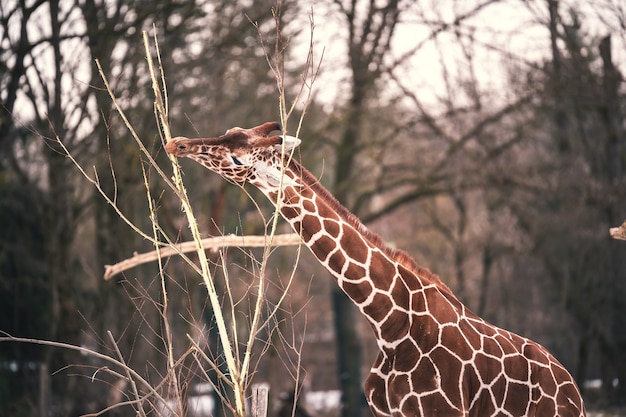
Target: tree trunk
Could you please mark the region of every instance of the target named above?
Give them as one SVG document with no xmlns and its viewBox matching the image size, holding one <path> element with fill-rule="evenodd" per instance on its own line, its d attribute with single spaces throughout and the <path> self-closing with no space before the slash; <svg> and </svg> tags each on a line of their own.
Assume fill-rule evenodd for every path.
<svg viewBox="0 0 626 417">
<path fill-rule="evenodd" d="M 342 417 L 360 416 L 365 399 L 362 389 L 361 367 L 362 363 L 362 347 L 356 324 L 357 320 L 357 312 L 352 300 L 335 285 L 331 292 L 336 333 L 337 353 L 339 372 L 339 383 L 342 391 L 341 412 Z"/>
<path fill-rule="evenodd" d="M 600 111 L 607 137 L 606 156 L 606 182 L 609 186 L 609 192 L 615 187 L 619 187 L 621 182 L 624 157 L 622 123 L 620 109 L 620 100 L 619 93 L 622 76 L 612 62 L 611 45 L 611 37 L 607 36 L 601 42 L 599 50 L 603 63 L 603 84 L 604 96 Z M 626 349 L 626 337 L 624 333 L 624 323 L 623 314 L 624 300 L 617 294 L 623 294 L 624 288 L 623 279 L 625 271 L 623 256 L 623 248 L 618 241 L 609 241 L 611 262 L 608 279 L 609 290 L 612 316 L 609 320 L 613 337 L 611 341 L 611 362 L 619 365 L 615 368 L 607 367 L 612 375 L 605 376 L 603 386 L 612 404 L 626 403 L 626 362 L 620 359 Z M 622 219 L 615 208 L 614 198 L 608 195 L 605 209 L 607 224 L 612 225 L 619 223 Z M 613 384 L 614 377 L 619 383 L 615 388 Z"/>
<path fill-rule="evenodd" d="M 51 340 L 58 340 L 75 345 L 80 345 L 80 329 L 76 303 L 77 295 L 80 291 L 80 284 L 75 281 L 72 266 L 71 248 L 74 238 L 76 226 L 76 202 L 73 198 L 73 186 L 71 180 L 73 168 L 61 150 L 57 149 L 52 141 L 48 145 L 51 149 L 46 150 L 49 189 L 47 195 L 49 204 L 46 212 L 48 229 L 46 236 L 47 267 L 52 297 L 52 321 Z M 63 138 L 70 134 L 65 128 L 66 123 L 61 97 L 64 59 L 60 49 L 61 26 L 59 4 L 58 0 L 49 2 L 49 11 L 54 62 L 52 70 L 54 78 L 51 84 L 47 113 L 52 130 L 50 137 L 57 135 Z M 72 395 L 81 390 L 77 378 L 68 378 L 63 374 L 60 378 L 56 378 L 56 387 L 55 392 L 61 399 L 61 413 L 67 415 L 74 414 L 79 406 L 75 400 L 80 396 Z M 75 351 L 50 351 L 50 369 L 56 370 L 78 362 Z"/>
<path fill-rule="evenodd" d="M 355 197 L 352 181 L 354 177 L 354 163 L 360 150 L 359 143 L 363 122 L 367 116 L 366 98 L 375 87 L 375 82 L 381 75 L 380 71 L 385 54 L 389 52 L 389 45 L 399 18 L 399 6 L 397 1 L 391 0 L 378 8 L 370 1 L 363 23 L 356 19 L 357 1 L 352 2 L 341 11 L 345 14 L 348 33 L 348 54 L 350 70 L 352 75 L 350 97 L 347 105 L 342 134 L 336 152 L 336 163 L 333 192 L 338 201 L 351 209 L 350 199 Z M 339 379 L 343 396 L 341 417 L 361 417 L 364 403 L 361 374 L 362 356 L 362 346 L 356 326 L 356 305 L 338 288 L 333 288 L 332 299 L 334 309 Z"/>
<path fill-rule="evenodd" d="M 558 150 L 563 153 L 569 150 L 569 142 L 567 132 L 566 120 L 567 116 L 562 104 L 564 95 L 563 90 L 562 60 L 558 45 L 558 41 L 559 37 L 558 28 L 560 18 L 558 9 L 559 5 L 558 0 L 547 0 L 550 20 L 549 25 L 552 55 L 551 91 L 553 100 L 555 129 L 554 133 Z"/>
</svg>

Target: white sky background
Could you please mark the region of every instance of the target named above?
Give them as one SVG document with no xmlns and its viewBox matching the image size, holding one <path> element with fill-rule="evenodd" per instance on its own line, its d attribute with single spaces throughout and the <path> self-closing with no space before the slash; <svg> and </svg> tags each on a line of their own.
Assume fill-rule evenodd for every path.
<svg viewBox="0 0 626 417">
<path fill-rule="evenodd" d="M 536 64 L 550 57 L 547 0 L 501 0 L 482 9 L 478 14 L 463 22 L 463 28 L 472 28 L 475 38 L 475 71 L 483 94 L 491 100 L 506 101 L 505 95 L 508 91 L 506 77 L 507 66 L 519 66 L 523 71 L 525 66 Z M 416 95 L 427 105 L 436 106 L 445 92 L 442 69 L 443 62 L 452 78 L 466 77 L 467 63 L 463 61 L 459 43 L 449 32 L 437 36 L 435 40 L 429 38 L 435 25 L 423 23 L 424 19 L 433 22 L 453 22 L 457 16 L 463 15 L 485 0 L 416 0 L 406 3 L 408 8 L 400 17 L 401 21 L 394 34 L 391 57 L 397 57 L 421 44 L 420 48 L 402 65 L 394 70 L 394 75 L 400 79 L 403 86 Z M 346 99 L 350 73 L 347 68 L 346 27 L 345 19 L 334 4 L 328 8 L 329 1 L 301 0 L 302 13 L 296 23 L 303 28 L 298 38 L 292 40 L 291 58 L 295 65 L 302 65 L 306 59 L 309 43 L 310 9 L 315 22 L 314 40 L 316 61 L 324 53 L 320 75 L 314 86 L 316 97 L 329 110 Z M 568 8 L 573 6 L 582 13 L 583 31 L 599 38 L 611 32 L 613 36 L 613 61 L 626 75 L 626 36 L 624 26 L 626 4 L 625 0 L 561 0 L 560 11 L 562 17 L 568 20 Z M 76 45 L 72 52 L 72 65 L 80 62 L 74 73 L 64 78 L 64 104 L 70 108 L 79 108 L 81 104 L 76 102 L 75 88 L 86 88 L 85 81 L 92 63 L 86 50 Z M 24 120 L 33 118 L 33 108 L 20 97 L 16 106 L 16 116 Z M 78 16 L 69 15 L 63 27 L 65 33 L 83 31 Z M 47 36 L 49 29 L 44 24 L 28 29 L 31 40 Z M 48 49 L 36 54 L 39 67 L 45 68 L 47 62 L 52 60 Z M 369 1 L 360 0 L 361 7 L 366 7 Z M 37 11 L 45 15 L 47 8 Z M 463 97 L 455 97 L 455 101 L 462 101 Z M 389 95 L 397 92 L 388 90 Z"/>
<path fill-rule="evenodd" d="M 33 14 L 29 19 L 28 32 L 29 42 L 40 44 L 33 49 L 32 57 L 27 56 L 25 64 L 27 68 L 26 75 L 28 82 L 40 94 L 35 94 L 36 104 L 32 103 L 21 88 L 17 92 L 16 102 L 13 116 L 21 123 L 25 123 L 37 117 L 46 117 L 47 103 L 39 89 L 47 88 L 49 97 L 53 97 L 54 75 L 54 61 L 53 51 L 48 42 L 42 41 L 51 37 L 50 14 L 48 3 L 43 3 Z M 92 123 L 79 111 L 83 104 L 79 102 L 80 95 L 76 93 L 77 89 L 87 88 L 86 82 L 90 73 L 91 58 L 86 45 L 80 40 L 71 36 L 84 33 L 85 29 L 85 24 L 79 12 L 71 4 L 60 1 L 61 20 L 61 35 L 70 38 L 63 41 L 61 52 L 67 61 L 62 66 L 63 73 L 61 102 L 67 113 L 74 116 L 69 120 L 70 128 L 74 125 Z M 21 24 L 21 13 L 14 13 L 11 17 L 15 22 L 9 21 L 9 35 L 13 43 L 17 43 L 20 36 Z M 9 10 L 14 9 L 16 1 L 0 0 L 6 3 L 2 6 Z M 9 67 L 15 64 L 11 61 Z M 93 114 L 97 117 L 97 111 Z"/>
<path fill-rule="evenodd" d="M 497 101 L 498 92 L 506 93 L 506 66 L 518 66 L 522 70 L 527 66 L 541 63 L 550 57 L 550 36 L 548 30 L 547 0 L 503 0 L 487 6 L 474 16 L 462 23 L 464 28 L 472 28 L 476 40 L 474 47 L 476 76 L 483 91 Z M 424 103 L 434 105 L 445 92 L 445 85 L 443 80 L 442 63 L 447 67 L 451 77 L 466 76 L 455 72 L 467 70 L 457 39 L 448 32 L 440 35 L 434 40 L 428 39 L 435 26 L 422 23 L 424 18 L 434 22 L 453 22 L 455 18 L 473 9 L 480 1 L 472 0 L 418 0 L 400 15 L 401 23 L 396 28 L 392 45 L 392 56 L 396 57 L 422 44 L 406 63 L 395 70 L 394 74 L 401 79 L 403 86 L 419 96 Z M 318 59 L 324 51 L 320 76 L 315 85 L 316 97 L 331 109 L 335 102 L 345 100 L 348 75 L 345 21 L 336 7 L 332 10 L 323 8 L 314 0 L 303 1 L 303 10 L 312 9 L 315 23 L 315 55 Z M 572 6 L 582 14 L 583 31 L 599 38 L 612 32 L 613 62 L 625 73 L 625 35 L 623 22 L 626 5 L 622 0 L 560 0 L 560 14 L 564 20 L 569 21 L 569 10 Z M 293 58 L 303 63 L 308 49 L 308 30 L 303 29 L 300 38 L 294 40 Z M 309 26 L 309 15 L 301 16 L 300 25 L 305 29 Z M 613 9 L 622 9 L 621 21 Z M 368 2 L 362 1 L 365 8 Z"/>
</svg>

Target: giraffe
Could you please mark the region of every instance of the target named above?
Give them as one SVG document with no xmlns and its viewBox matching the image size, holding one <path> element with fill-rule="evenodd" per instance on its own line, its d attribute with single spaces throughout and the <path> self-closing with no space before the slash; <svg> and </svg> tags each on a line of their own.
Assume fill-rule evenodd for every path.
<svg viewBox="0 0 626 417">
<path fill-rule="evenodd" d="M 566 417 L 585 416 L 583 401 L 576 385 L 569 373 L 544 347 L 535 342 L 490 324 L 475 314 L 459 301 L 437 275 L 420 266 L 406 252 L 390 248 L 380 236 L 370 231 L 326 190 L 313 175 L 291 157 L 292 150 L 301 143 L 299 139 L 282 134 L 279 123 L 269 122 L 250 129 L 231 128 L 222 136 L 211 138 L 176 138 L 166 144 L 166 151 L 178 157 L 188 157 L 236 184 L 250 183 L 259 188 L 278 208 L 280 212 L 371 324 L 380 351 L 363 386 L 371 410 L 377 416 L 555 416 Z"/>
</svg>

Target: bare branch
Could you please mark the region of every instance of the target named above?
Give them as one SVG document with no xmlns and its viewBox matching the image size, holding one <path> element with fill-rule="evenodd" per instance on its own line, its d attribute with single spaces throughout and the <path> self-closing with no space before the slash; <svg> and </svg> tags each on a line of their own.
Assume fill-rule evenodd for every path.
<svg viewBox="0 0 626 417">
<path fill-rule="evenodd" d="M 214 252 L 219 248 L 226 247 L 265 247 L 269 244 L 275 247 L 297 245 L 301 243 L 300 235 L 296 234 L 280 234 L 274 236 L 270 243 L 267 236 L 246 236 L 228 235 L 224 236 L 207 238 L 202 240 L 203 247 Z M 105 273 L 103 278 L 107 280 L 120 273 L 137 266 L 163 258 L 178 254 L 191 252 L 196 250 L 196 241 L 189 241 L 148 252 L 139 254 L 135 253 L 132 257 L 119 262 L 113 265 L 105 265 Z"/>
</svg>

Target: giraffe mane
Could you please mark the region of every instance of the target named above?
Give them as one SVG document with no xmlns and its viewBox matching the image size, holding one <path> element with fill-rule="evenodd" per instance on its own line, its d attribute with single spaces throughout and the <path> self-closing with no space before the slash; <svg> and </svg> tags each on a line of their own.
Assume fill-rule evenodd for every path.
<svg viewBox="0 0 626 417">
<path fill-rule="evenodd" d="M 390 247 L 379 234 L 375 233 L 364 225 L 357 216 L 352 213 L 344 206 L 322 185 L 318 179 L 303 166 L 292 158 L 289 162 L 289 167 L 299 175 L 305 186 L 309 187 L 326 201 L 336 212 L 342 219 L 352 226 L 364 236 L 371 244 L 379 249 L 385 254 L 395 261 L 403 265 L 410 271 L 424 280 L 430 281 L 435 284 L 443 291 L 449 295 L 454 296 L 449 288 L 443 283 L 438 275 L 432 272 L 427 268 L 419 265 L 414 258 L 409 255 L 406 251 Z"/>
</svg>

